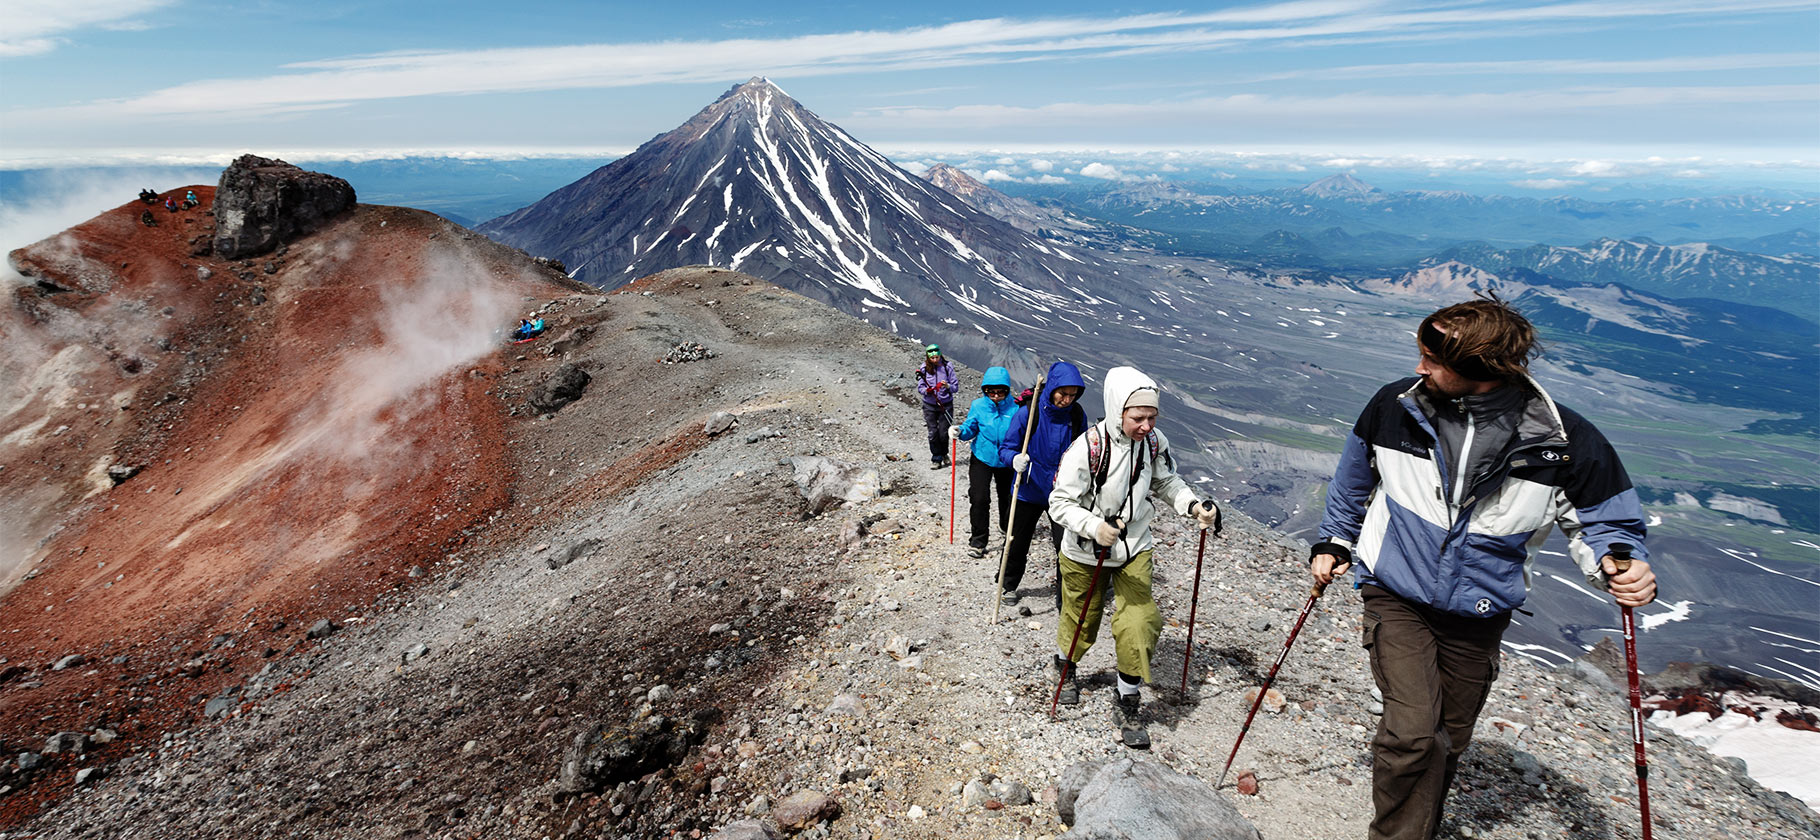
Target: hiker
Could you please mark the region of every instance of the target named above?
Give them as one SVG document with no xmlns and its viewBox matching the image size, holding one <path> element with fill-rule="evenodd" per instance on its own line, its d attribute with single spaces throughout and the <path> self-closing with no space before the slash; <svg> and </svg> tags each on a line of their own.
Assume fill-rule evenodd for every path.
<svg viewBox="0 0 1820 840">
<path fill-rule="evenodd" d="M 158 223 L 154 215 L 150 209 L 142 211 L 140 219 L 142 225 L 149 227 L 157 227 Z"/>
<path fill-rule="evenodd" d="M 1001 448 L 1007 437 L 1020 437 L 1022 428 L 1010 425 L 1017 408 L 1010 398 L 1012 387 L 1008 369 L 994 365 L 987 370 L 982 381 L 982 396 L 974 400 L 967 410 L 964 423 L 949 430 L 949 434 L 956 439 L 972 442 L 972 456 L 969 462 L 967 497 L 969 501 L 970 531 L 968 555 L 975 558 L 984 557 L 991 530 L 989 516 L 992 491 L 996 488 L 998 503 L 998 522 L 1001 535 L 1008 529 L 1008 511 L 1014 472 L 1007 460 L 1001 458 Z"/>
<path fill-rule="evenodd" d="M 1154 381 L 1131 366 L 1108 370 L 1103 393 L 1106 416 L 1073 441 L 1063 456 L 1047 503 L 1052 521 L 1066 529 L 1059 556 L 1062 601 L 1057 622 L 1056 670 L 1063 677 L 1059 703 L 1079 703 L 1075 666 L 1097 638 L 1102 611 L 1088 608 L 1084 627 L 1075 633 L 1099 565 L 1097 586 L 1117 593 L 1112 622 L 1118 674 L 1114 721 L 1126 746 L 1142 750 L 1150 745 L 1147 731 L 1140 717 L 1140 686 L 1147 680 L 1163 622 L 1152 595 L 1153 543 L 1150 526 L 1156 510 L 1149 496 L 1153 493 L 1177 513 L 1196 518 L 1201 528 L 1216 528 L 1220 516 L 1218 505 L 1197 499 L 1191 487 L 1177 474 L 1167 438 L 1156 426 L 1159 415 L 1159 389 Z"/>
<path fill-rule="evenodd" d="M 189 209 L 194 207 L 200 202 L 193 190 L 187 190 L 183 202 L 184 209 Z"/>
<path fill-rule="evenodd" d="M 1009 426 L 1016 432 L 1007 434 L 1000 447 L 1000 461 L 1011 464 L 1015 472 L 1023 476 L 1017 483 L 1017 505 L 1008 534 L 1000 602 L 1015 607 L 1019 597 L 1019 585 L 1025 572 L 1029 549 L 1038 521 L 1046 514 L 1057 467 L 1067 446 L 1088 427 L 1085 411 L 1076 403 L 1086 387 L 1077 366 L 1067 362 L 1052 363 L 1045 377 L 1043 391 L 1013 413 Z M 1026 453 L 1019 451 L 1031 411 L 1037 412 Z M 1061 529 L 1051 524 L 1052 554 L 1059 558 Z M 1056 599 L 1060 604 L 1060 587 L 1058 582 Z"/>
<path fill-rule="evenodd" d="M 153 204 L 157 201 L 158 194 L 148 188 L 142 188 L 138 196 L 140 201 L 146 204 Z"/>
<path fill-rule="evenodd" d="M 171 213 L 177 213 L 179 209 L 174 197 L 166 197 L 164 201 L 164 207 Z"/>
<path fill-rule="evenodd" d="M 1442 308 L 1421 321 L 1416 375 L 1384 386 L 1366 405 L 1345 444 L 1327 496 L 1325 514 L 1311 556 L 1311 573 L 1324 586 L 1357 560 L 1364 615 L 1362 638 L 1385 708 L 1372 744 L 1374 817 L 1367 835 L 1375 840 L 1432 838 L 1459 762 L 1498 670 L 1501 637 L 1527 596 L 1530 555 L 1554 525 L 1568 537 L 1570 553 L 1592 587 L 1609 591 L 1622 606 L 1643 606 L 1655 598 L 1655 580 L 1643 548 L 1645 525 L 1638 497 L 1614 449 L 1590 422 L 1552 400 L 1526 369 L 1535 348 L 1535 329 L 1516 309 L 1494 296 Z M 1634 546 L 1638 562 L 1619 574 L 1609 551 L 1616 542 Z"/>
<path fill-rule="evenodd" d="M 949 448 L 948 431 L 953 421 L 953 401 L 959 382 L 952 365 L 945 360 L 938 345 L 931 343 L 925 349 L 924 363 L 916 370 L 917 390 L 923 400 L 923 411 L 928 437 L 933 470 L 949 467 Z"/>
</svg>

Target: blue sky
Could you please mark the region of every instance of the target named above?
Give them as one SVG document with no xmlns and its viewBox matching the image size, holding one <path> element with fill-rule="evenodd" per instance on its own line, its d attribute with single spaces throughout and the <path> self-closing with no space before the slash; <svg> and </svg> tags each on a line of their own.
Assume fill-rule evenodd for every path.
<svg viewBox="0 0 1820 840">
<path fill-rule="evenodd" d="M 1695 180 L 1728 170 L 1771 168 L 1813 188 L 1820 154 L 1820 0 L 1517 3 L 1326 0 L 1182 7 L 1074 2 L 896 4 L 435 2 L 184 2 L 180 0 L 12 0 L 0 20 L 0 167 L 79 162 L 219 162 L 242 150 L 305 159 L 315 155 L 622 153 L 679 123 L 736 82 L 767 75 L 812 110 L 889 153 L 971 150 L 1182 151 L 1263 159 L 1442 161 L 1450 167 L 1505 160 L 1513 182 L 1539 188 L 1640 171 Z M 1021 165 L 1006 171 L 1026 180 L 1040 174 Z"/>
</svg>

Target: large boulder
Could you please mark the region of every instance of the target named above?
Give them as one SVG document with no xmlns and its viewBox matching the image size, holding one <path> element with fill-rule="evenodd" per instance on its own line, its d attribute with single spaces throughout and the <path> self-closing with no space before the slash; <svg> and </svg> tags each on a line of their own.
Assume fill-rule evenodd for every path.
<svg viewBox="0 0 1820 840">
<path fill-rule="evenodd" d="M 821 456 L 795 456 L 790 459 L 794 481 L 812 513 L 819 513 L 843 502 L 859 503 L 876 497 L 879 492 L 879 478 L 877 470 L 843 463 Z"/>
<path fill-rule="evenodd" d="M 237 259 L 261 254 L 318 229 L 337 216 L 355 207 L 356 193 L 347 181 L 327 174 L 307 171 L 282 161 L 244 154 L 223 171 L 212 205 L 215 218 L 214 252 L 223 259 Z"/>
<path fill-rule="evenodd" d="M 1260 840 L 1260 833 L 1225 799 L 1204 782 L 1154 761 L 1123 758 L 1104 764 L 1072 802 L 1074 823 L 1061 840 L 1253 840 Z"/>
<path fill-rule="evenodd" d="M 531 394 L 526 403 L 535 411 L 544 414 L 554 413 L 582 396 L 592 376 L 576 364 L 570 363 L 562 366 Z"/>
<path fill-rule="evenodd" d="M 576 794 L 599 791 L 612 785 L 631 780 L 680 761 L 692 747 L 701 743 L 706 736 L 709 723 L 716 714 L 713 710 L 704 710 L 680 720 L 653 715 L 619 727 L 597 723 L 578 733 L 565 753 L 558 772 L 558 787 L 561 794 Z"/>
</svg>

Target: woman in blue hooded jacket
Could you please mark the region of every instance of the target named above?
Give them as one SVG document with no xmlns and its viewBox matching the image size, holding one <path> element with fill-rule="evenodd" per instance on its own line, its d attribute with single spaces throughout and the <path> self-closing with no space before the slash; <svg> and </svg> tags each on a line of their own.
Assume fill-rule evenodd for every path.
<svg viewBox="0 0 1820 840">
<path fill-rule="evenodd" d="M 1074 439 L 1084 432 L 1088 425 L 1086 414 L 1077 403 L 1086 386 L 1077 367 L 1067 362 L 1057 362 L 1049 368 L 1042 393 L 1034 398 L 1029 405 L 1019 407 L 1010 420 L 1011 429 L 1000 446 L 1000 459 L 1021 475 L 1016 495 L 1018 506 L 1010 528 L 1001 599 L 1005 605 L 1014 605 L 1018 598 L 1018 586 L 1025 571 L 1030 543 L 1038 520 L 1047 512 L 1049 495 L 1063 454 Z M 1026 452 L 1019 452 L 1023 433 L 1031 410 L 1038 411 Z M 1052 555 L 1060 557 L 1061 529 L 1051 526 Z"/>
<path fill-rule="evenodd" d="M 963 423 L 950 431 L 953 438 L 972 442 L 968 494 L 971 532 L 968 555 L 977 558 L 983 556 L 990 536 L 990 498 L 994 485 L 997 489 L 999 529 L 1002 533 L 1008 529 L 1008 509 L 1014 473 L 1008 461 L 1001 459 L 1001 449 L 1017 407 L 1010 398 L 1012 385 L 1007 368 L 995 366 L 988 369 L 982 379 L 982 395 L 970 404 Z"/>
</svg>

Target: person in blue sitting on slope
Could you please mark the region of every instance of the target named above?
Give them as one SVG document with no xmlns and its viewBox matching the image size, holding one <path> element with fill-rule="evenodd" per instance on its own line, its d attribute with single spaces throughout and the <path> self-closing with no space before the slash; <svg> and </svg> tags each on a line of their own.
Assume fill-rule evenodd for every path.
<svg viewBox="0 0 1820 840">
<path fill-rule="evenodd" d="M 1001 599 L 1006 606 L 1017 604 L 1019 585 L 1025 572 L 1030 545 L 1038 520 L 1046 514 L 1056 472 L 1066 448 L 1088 427 L 1088 418 L 1078 402 L 1086 386 L 1076 365 L 1058 361 L 1048 369 L 1042 393 L 1034 396 L 1029 404 L 1019 407 L 1010 420 L 1010 429 L 1000 447 L 1000 458 L 1022 476 L 1017 482 L 1017 509 L 1012 520 L 1008 540 Z M 1052 557 L 1057 558 L 1057 605 L 1060 601 L 1059 568 L 1061 528 L 1051 524 Z M 1018 451 L 1031 411 L 1036 411 L 1036 421 L 1026 452 Z"/>
<path fill-rule="evenodd" d="M 1639 499 L 1613 447 L 1591 423 L 1553 400 L 1528 373 L 1527 363 L 1535 348 L 1535 329 L 1516 309 L 1494 297 L 1448 306 L 1428 316 L 1419 326 L 1417 375 L 1384 386 L 1364 409 L 1343 447 L 1311 558 L 1311 575 L 1324 587 L 1357 559 L 1364 615 L 1362 637 L 1385 708 L 1372 744 L 1374 818 L 1367 834 L 1373 840 L 1424 840 L 1435 837 L 1448 790 L 1498 671 L 1501 637 L 1528 595 L 1531 556 L 1554 526 L 1568 538 L 1568 551 L 1591 587 L 1608 591 L 1621 606 L 1640 607 L 1653 601 L 1657 586 L 1644 549 L 1645 526 Z M 1630 545 L 1637 562 L 1620 573 L 1612 556 L 1618 544 Z"/>
<path fill-rule="evenodd" d="M 1010 398 L 1012 383 L 1007 368 L 996 366 L 987 369 L 982 381 L 982 396 L 970 403 L 963 423 L 949 430 L 952 438 L 972 442 L 972 457 L 969 462 L 967 495 L 970 519 L 969 557 L 983 557 L 991 532 L 989 517 L 992 491 L 996 487 L 998 502 L 998 521 L 1001 534 L 1008 530 L 1008 510 L 1014 473 L 1008 461 L 1001 459 L 1001 446 L 1012 430 L 1011 421 L 1018 408 Z M 1021 437 L 1021 426 L 1014 431 Z"/>
</svg>

